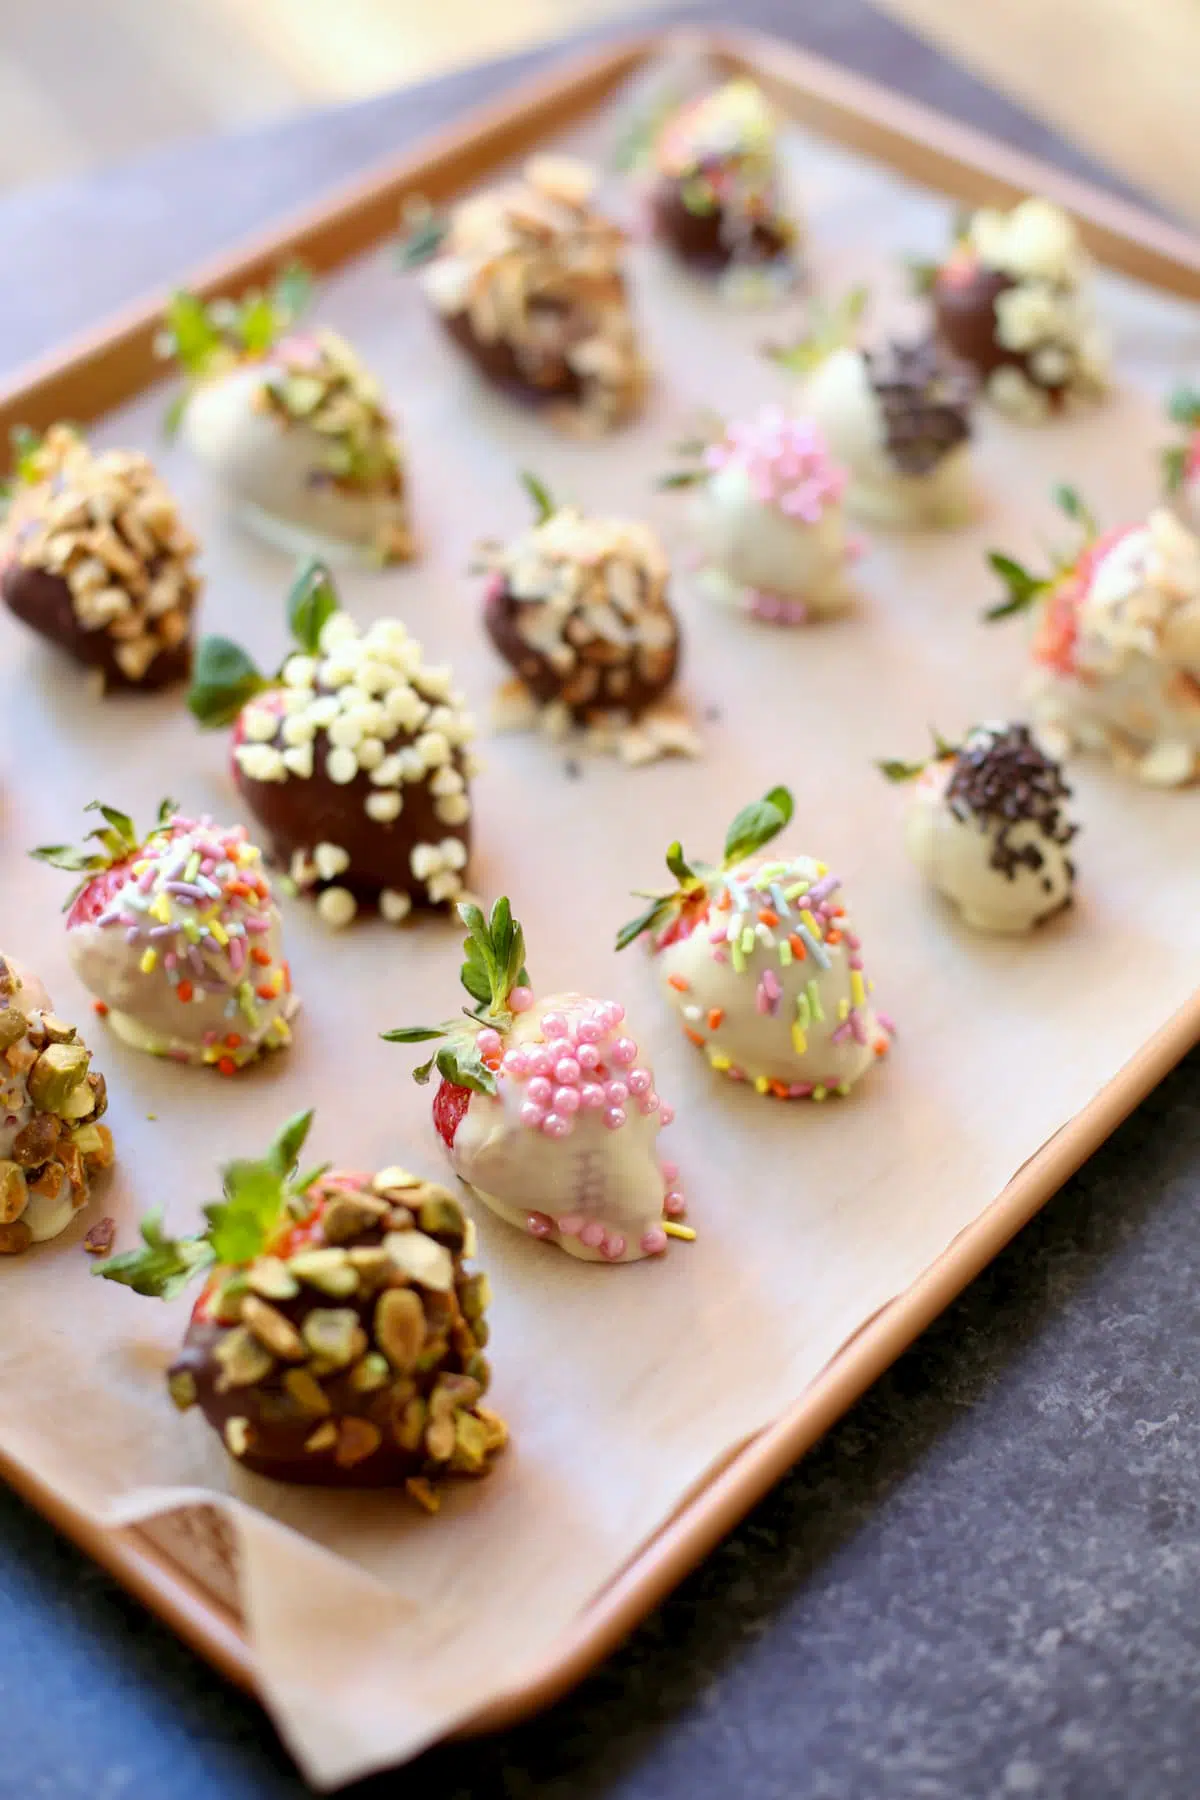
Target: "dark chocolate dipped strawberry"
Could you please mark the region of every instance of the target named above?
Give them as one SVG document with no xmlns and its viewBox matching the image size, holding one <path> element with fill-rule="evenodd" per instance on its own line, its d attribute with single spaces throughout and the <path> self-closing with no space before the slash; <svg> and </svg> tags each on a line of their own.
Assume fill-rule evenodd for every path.
<svg viewBox="0 0 1200 1800">
<path fill-rule="evenodd" d="M 674 1166 L 659 1163 L 654 1140 L 673 1115 L 655 1092 L 653 1070 L 639 1063 L 637 1042 L 627 1033 L 622 1005 L 570 992 L 536 999 L 524 964 L 524 936 L 505 899 L 499 899 L 488 919 L 471 903 L 458 908 L 468 932 L 461 979 L 472 1003 L 461 1016 L 440 1026 L 403 1028 L 383 1034 L 390 1043 L 436 1042 L 439 1048 L 414 1074 L 421 1083 L 438 1073 L 433 1119 L 459 1177 L 491 1208 L 517 1228 L 590 1261 L 628 1262 L 663 1253 L 670 1235 L 695 1235 L 673 1222 L 684 1210 Z"/>
<path fill-rule="evenodd" d="M 481 544 L 477 566 L 488 573 L 483 616 L 488 636 L 516 676 L 501 698 L 502 717 L 511 724 L 535 721 L 556 738 L 575 725 L 617 748 L 630 762 L 643 762 L 669 751 L 696 754 L 698 742 L 681 708 L 665 700 L 676 678 L 680 654 L 680 628 L 668 598 L 669 564 L 656 535 L 641 522 L 589 517 L 574 507 L 557 505 L 541 482 L 527 473 L 522 478 L 535 506 L 535 524 L 506 544 Z"/>
<path fill-rule="evenodd" d="M 12 614 L 98 676 L 103 689 L 157 689 L 186 678 L 190 664 L 192 620 L 202 585 L 195 566 L 198 543 L 181 521 L 175 501 L 146 457 L 134 451 L 109 450 L 93 453 L 74 429 L 58 424 L 40 440 L 30 433 L 17 434 L 8 510 L 0 540 L 0 594 Z"/>
<path fill-rule="evenodd" d="M 1047 574 L 1036 576 L 1006 555 L 992 551 L 988 562 L 1005 584 L 1008 594 L 985 615 L 992 620 L 1031 610 L 1035 619 L 1025 697 L 1048 750 L 1060 756 L 1073 746 L 1102 750 L 1151 786 L 1186 786 L 1200 778 L 1200 542 L 1164 507 L 1155 508 L 1145 522 L 1101 532 L 1073 489 L 1058 488 L 1055 500 L 1084 534 L 1076 550 L 1055 556 Z"/>
<path fill-rule="evenodd" d="M 398 253 L 403 267 L 429 264 L 422 278 L 425 291 L 446 332 L 493 385 L 547 409 L 550 420 L 577 434 L 597 435 L 629 419 L 640 407 L 648 378 L 628 300 L 622 264 L 623 233 L 590 205 L 596 178 L 585 165 L 561 156 L 537 156 L 526 164 L 519 178 L 460 202 L 444 220 L 423 206 L 410 209 L 409 228 Z"/>
<path fill-rule="evenodd" d="M 363 632 L 341 608 L 326 566 L 311 560 L 302 570 L 287 601 L 287 617 L 295 647 L 274 677 L 263 676 L 240 648 L 223 637 L 201 641 L 188 706 L 206 728 L 233 724 L 233 779 L 262 829 L 265 847 L 302 893 L 315 893 L 319 915 L 332 927 L 348 926 L 362 903 L 376 905 L 384 918 L 398 924 L 414 906 L 437 906 L 462 895 L 469 843 L 472 720 L 447 668 L 425 665 L 420 647 L 397 620 L 380 620 Z"/>
<path fill-rule="evenodd" d="M 1088 293 L 1089 265 L 1070 217 L 1046 200 L 1028 197 L 1008 213 L 986 208 L 960 219 L 952 252 L 941 265 L 917 262 L 912 265 L 918 288 L 930 298 L 936 331 L 948 350 L 977 371 L 989 398 L 1001 409 L 1025 420 L 1039 420 L 1075 401 L 1098 398 L 1108 384 L 1108 345 L 1095 322 Z"/>
<path fill-rule="evenodd" d="M 753 82 L 743 78 L 730 81 L 673 110 L 653 135 L 643 170 L 653 233 L 683 261 L 709 272 L 773 269 L 786 280 L 792 280 L 799 228 L 783 207 L 774 118 L 763 93 Z"/>
<path fill-rule="evenodd" d="M 472 1228 L 452 1194 L 397 1166 L 370 1175 L 319 1168 L 299 1175 L 298 1161 L 312 1121 L 311 1111 L 288 1121 L 261 1160 L 230 1162 L 222 1171 L 223 1198 L 205 1208 L 206 1229 L 194 1236 L 172 1240 L 163 1231 L 161 1211 L 143 1220 L 143 1247 L 100 1264 L 96 1273 L 152 1297 L 170 1299 L 201 1275 L 205 1284 L 167 1379 L 172 1400 L 183 1411 L 196 1405 L 242 1467 L 285 1482 L 348 1487 L 404 1487 L 423 1507 L 437 1510 L 439 1482 L 449 1474 L 484 1475 L 508 1437 L 502 1419 L 481 1403 L 489 1383 L 486 1275 L 466 1273 L 464 1258 L 472 1253 Z"/>
<path fill-rule="evenodd" d="M 212 1067 L 230 1076 L 266 1052 L 290 1044 L 290 1022 L 298 1007 L 282 945 L 282 920 L 263 867 L 261 854 L 242 826 L 220 829 L 208 818 L 184 817 L 170 800 L 162 802 L 155 829 L 141 834 L 126 814 L 95 801 L 87 810 L 103 817 L 83 847 L 51 846 L 33 851 L 35 858 L 83 877 L 67 903 L 68 957 L 117 1036 L 134 1047 L 179 1062 Z"/>
<path fill-rule="evenodd" d="M 169 425 L 210 470 L 250 528 L 288 549 L 317 549 L 383 564 L 412 556 L 403 452 L 379 384 L 344 338 L 323 326 L 298 330 L 296 321 L 310 299 L 311 284 L 303 268 L 292 266 L 267 293 L 253 291 L 238 301 L 205 301 L 183 290 L 171 296 L 160 347 L 179 362 L 187 383 L 170 410 Z"/>
</svg>

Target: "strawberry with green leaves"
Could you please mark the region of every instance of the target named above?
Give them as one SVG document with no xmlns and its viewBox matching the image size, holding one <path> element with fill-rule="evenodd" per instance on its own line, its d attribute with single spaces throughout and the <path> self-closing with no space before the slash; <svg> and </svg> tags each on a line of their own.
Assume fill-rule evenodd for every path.
<svg viewBox="0 0 1200 1800">
<path fill-rule="evenodd" d="M 436 1511 L 440 1478 L 448 1474 L 484 1475 L 508 1436 L 502 1420 L 481 1402 L 489 1383 L 486 1276 L 465 1271 L 474 1236 L 458 1202 L 445 1190 L 397 1166 L 373 1174 L 298 1167 L 314 1115 L 310 1111 L 288 1120 L 261 1158 L 235 1160 L 222 1169 L 222 1198 L 204 1207 L 204 1229 L 177 1239 L 166 1234 L 160 1210 L 142 1221 L 142 1246 L 100 1264 L 95 1273 L 147 1296 L 171 1300 L 198 1278 L 204 1280 L 181 1350 L 168 1371 L 168 1392 L 181 1411 L 198 1406 L 231 1455 L 248 1469 L 289 1482 L 344 1486 L 403 1486 L 426 1510 Z"/>
<path fill-rule="evenodd" d="M 381 564 L 412 556 L 403 452 L 379 384 L 342 336 L 324 327 L 297 330 L 297 320 L 311 299 L 311 282 L 302 267 L 286 269 L 269 292 L 252 291 L 240 300 L 204 300 L 183 290 L 171 296 L 158 349 L 179 363 L 186 382 L 167 415 L 167 432 L 181 431 L 185 442 L 213 473 L 250 526 L 285 548 L 354 556 Z"/>
<path fill-rule="evenodd" d="M 297 1003 L 283 950 L 281 917 L 257 847 L 249 841 L 244 827 L 218 828 L 209 818 L 186 816 L 167 799 L 150 833 L 140 831 L 128 815 L 98 801 L 86 808 L 102 817 L 83 846 L 52 845 L 33 851 L 34 858 L 80 877 L 67 902 L 67 948 L 72 967 L 119 1038 L 142 1051 L 233 1075 L 268 1051 L 289 1045 Z"/>
<path fill-rule="evenodd" d="M 1180 510 L 1187 524 L 1193 528 L 1200 524 L 1200 389 L 1184 383 L 1173 391 L 1168 401 L 1167 414 L 1171 422 L 1182 429 L 1183 436 L 1161 452 L 1161 470 L 1166 494 Z"/>
<path fill-rule="evenodd" d="M 330 571 L 316 558 L 302 565 L 287 599 L 286 614 L 292 645 L 275 674 L 263 674 L 241 647 L 224 637 L 204 638 L 198 648 L 188 707 L 205 728 L 233 725 L 232 774 L 244 802 L 261 826 L 265 848 L 300 893 L 313 894 L 319 917 L 334 930 L 350 925 L 362 905 L 375 905 L 387 923 L 399 924 L 416 908 L 444 906 L 462 896 L 470 842 L 473 719 L 447 667 L 426 664 L 420 647 L 398 619 L 378 619 L 364 631 L 342 607 Z"/>
<path fill-rule="evenodd" d="M 676 1222 L 685 1209 L 673 1165 L 659 1163 L 654 1141 L 674 1115 L 655 1090 L 653 1071 L 641 1061 L 621 1004 L 572 992 L 536 997 L 526 969 L 524 933 L 503 897 L 486 917 L 476 905 L 462 904 L 458 911 L 467 931 L 461 980 L 471 1002 L 458 1017 L 438 1025 L 399 1028 L 384 1034 L 389 1042 L 438 1045 L 414 1074 L 424 1084 L 437 1069 L 434 1120 L 456 1172 L 486 1204 L 513 1225 L 586 1261 L 628 1262 L 663 1253 L 670 1235 L 694 1235 Z"/>
<path fill-rule="evenodd" d="M 1165 506 L 1156 508 L 1145 521 L 1102 532 L 1072 489 L 1059 488 L 1055 499 L 1084 535 L 1076 551 L 1054 555 L 1048 573 L 1037 576 L 997 551 L 988 560 L 1009 591 L 986 615 L 993 620 L 1032 610 L 1035 621 L 1025 699 L 1048 747 L 1060 756 L 1073 746 L 1102 751 L 1151 786 L 1182 787 L 1200 778 L 1200 543 Z"/>
<path fill-rule="evenodd" d="M 846 1092 L 887 1051 L 892 1027 L 874 1008 L 859 941 L 846 916 L 839 878 L 812 856 L 778 857 L 762 853 L 791 821 L 794 808 L 790 791 L 781 785 L 741 810 L 728 829 L 721 863 L 715 865 L 688 857 L 676 841 L 665 858 L 675 886 L 642 894 L 649 904 L 617 934 L 618 950 L 646 936 L 657 967 L 662 995 L 680 1018 L 687 1038 L 705 1053 L 713 1070 L 766 1096 L 820 1099 Z"/>
</svg>

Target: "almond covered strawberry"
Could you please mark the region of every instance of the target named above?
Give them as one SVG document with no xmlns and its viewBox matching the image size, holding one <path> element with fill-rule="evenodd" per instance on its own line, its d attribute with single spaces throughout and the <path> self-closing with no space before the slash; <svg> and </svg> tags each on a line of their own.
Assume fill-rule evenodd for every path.
<svg viewBox="0 0 1200 1800">
<path fill-rule="evenodd" d="M 779 786 L 738 814 L 728 831 L 722 863 L 715 866 L 686 859 L 678 842 L 667 852 L 667 866 L 677 886 L 649 896 L 651 904 L 618 934 L 619 949 L 646 935 L 658 968 L 663 996 L 680 1017 L 687 1038 L 703 1051 L 715 1072 L 779 1099 L 822 1099 L 845 1094 L 888 1051 L 892 1024 L 875 1010 L 860 941 L 846 915 L 840 879 L 813 856 L 765 857 L 759 853 L 789 824 L 794 806 L 789 790 Z"/>
<path fill-rule="evenodd" d="M 283 949 L 281 917 L 258 850 L 242 827 L 219 828 L 210 819 L 185 816 L 164 800 L 155 830 L 141 835 L 128 816 L 96 801 L 89 808 L 104 819 L 81 849 L 53 845 L 32 852 L 36 858 L 84 877 L 67 904 L 68 955 L 73 969 L 121 1040 L 148 1053 L 233 1074 L 266 1052 L 291 1043 L 291 1021 L 298 1007 Z"/>
<path fill-rule="evenodd" d="M 487 919 L 476 905 L 458 908 L 468 932 L 461 978 L 473 1004 L 462 1017 L 440 1026 L 404 1028 L 384 1034 L 388 1042 L 440 1041 L 440 1048 L 415 1074 L 424 1083 L 435 1068 L 440 1078 L 433 1117 L 457 1173 L 482 1201 L 513 1225 L 582 1259 L 619 1263 L 663 1253 L 670 1237 L 695 1235 L 675 1222 L 685 1210 L 673 1165 L 659 1163 L 655 1139 L 674 1114 L 656 1092 L 652 1070 L 642 1062 L 619 1003 L 572 993 L 535 997 L 524 964 L 524 934 L 502 898 Z"/>
<path fill-rule="evenodd" d="M 181 519 L 176 502 L 144 454 L 117 448 L 93 452 L 73 428 L 56 424 L 42 440 L 28 432 L 15 435 L 16 463 L 0 545 L 0 594 L 11 612 L 31 629 L 95 673 L 103 689 L 155 690 L 186 678 L 190 664 L 192 622 L 203 585 L 195 566 L 198 543 Z"/>
<path fill-rule="evenodd" d="M 379 620 L 364 632 L 340 606 L 328 569 L 314 560 L 302 568 L 288 600 L 288 620 L 295 646 L 273 678 L 262 675 L 241 648 L 224 638 L 205 638 L 200 645 L 188 706 L 204 727 L 233 724 L 233 780 L 262 827 L 266 850 L 301 892 L 315 895 L 318 915 L 333 929 L 349 926 L 361 904 L 376 906 L 386 921 L 399 924 L 416 907 L 435 907 L 463 894 L 470 839 L 468 780 L 476 766 L 469 747 L 476 728 L 448 668 L 426 664 L 421 647 L 398 620 Z"/>
<path fill-rule="evenodd" d="M 179 362 L 188 384 L 170 414 L 188 447 L 206 465 L 248 527 L 287 549 L 313 550 L 380 563 L 402 561 L 413 555 L 403 451 L 379 384 L 344 338 L 328 328 L 296 329 L 296 319 L 309 301 L 311 284 L 301 267 L 287 269 L 269 292 L 206 303 L 188 292 L 176 292 L 168 306 L 160 348 Z"/>
<path fill-rule="evenodd" d="M 994 551 L 988 561 L 1007 586 L 1007 597 L 987 613 L 994 620 L 1030 610 L 1035 620 L 1026 693 L 1033 718 L 1055 755 L 1074 747 L 1102 752 L 1152 786 L 1185 786 L 1200 777 L 1200 543 L 1166 508 L 1155 509 L 1144 523 L 1101 532 L 1073 489 L 1062 488 L 1055 498 L 1083 533 L 1083 543 L 1074 553 L 1058 557 L 1048 575 L 1033 575 L 1011 558 Z"/>
<path fill-rule="evenodd" d="M 449 1474 L 484 1476 L 507 1439 L 506 1425 L 481 1400 L 489 1385 L 486 1275 L 467 1273 L 463 1260 L 473 1254 L 473 1229 L 453 1195 L 398 1166 L 369 1173 L 297 1168 L 313 1116 L 310 1111 L 288 1121 L 261 1160 L 237 1160 L 224 1167 L 222 1199 L 205 1208 L 206 1228 L 197 1235 L 173 1240 L 164 1234 L 160 1212 L 145 1218 L 140 1249 L 111 1258 L 95 1272 L 153 1298 L 171 1299 L 200 1275 L 205 1279 L 180 1352 L 167 1373 L 170 1396 L 180 1411 L 197 1406 L 241 1466 L 281 1481 L 343 1487 L 400 1487 L 428 1511 L 437 1511 L 440 1480 Z"/>
</svg>

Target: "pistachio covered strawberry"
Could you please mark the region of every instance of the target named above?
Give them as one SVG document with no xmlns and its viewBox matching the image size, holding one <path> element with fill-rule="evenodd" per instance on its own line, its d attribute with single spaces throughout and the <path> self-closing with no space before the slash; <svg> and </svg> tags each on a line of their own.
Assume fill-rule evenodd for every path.
<svg viewBox="0 0 1200 1800">
<path fill-rule="evenodd" d="M 1030 611 L 1035 621 L 1026 698 L 1042 736 L 1056 755 L 1074 747 L 1102 752 L 1149 784 L 1164 787 L 1185 786 L 1200 777 L 1200 543 L 1166 508 L 1156 508 L 1145 522 L 1101 532 L 1073 489 L 1059 488 L 1057 502 L 1082 532 L 1082 544 L 1054 558 L 1050 572 L 1037 576 L 1001 552 L 992 552 L 988 560 L 1007 588 L 1007 596 L 986 614 L 992 620 Z"/>
<path fill-rule="evenodd" d="M 403 451 L 379 384 L 344 338 L 329 328 L 297 329 L 296 320 L 309 301 L 311 283 L 301 267 L 287 269 L 269 292 L 206 303 L 193 294 L 177 291 L 168 305 L 160 348 L 178 361 L 187 382 L 169 418 L 251 528 L 287 549 L 318 549 L 330 556 L 353 554 L 380 563 L 404 560 L 413 555 Z"/>
<path fill-rule="evenodd" d="M 685 1210 L 674 1166 L 659 1162 L 655 1139 L 674 1114 L 657 1094 L 652 1070 L 641 1061 L 621 1004 L 572 992 L 536 998 L 525 967 L 524 934 L 505 899 L 499 899 L 488 920 L 472 903 L 458 908 L 468 932 L 461 978 L 472 1003 L 460 1018 L 432 1027 L 403 1028 L 383 1034 L 392 1043 L 438 1042 L 440 1047 L 415 1074 L 421 1083 L 438 1071 L 433 1117 L 456 1172 L 484 1203 L 521 1230 L 588 1261 L 628 1262 L 663 1253 L 669 1237 L 695 1235 L 675 1222 Z"/>
<path fill-rule="evenodd" d="M 147 1296 L 171 1299 L 199 1276 L 205 1279 L 180 1352 L 168 1371 L 168 1391 L 181 1411 L 198 1405 L 233 1457 L 250 1470 L 287 1482 L 354 1487 L 402 1486 L 429 1511 L 437 1510 L 439 1481 L 448 1474 L 484 1475 L 508 1437 L 502 1419 L 481 1403 L 489 1383 L 486 1275 L 467 1273 L 463 1260 L 472 1253 L 472 1228 L 452 1194 L 397 1166 L 371 1174 L 317 1168 L 300 1175 L 297 1166 L 313 1117 L 310 1111 L 287 1122 L 262 1159 L 233 1161 L 223 1168 L 222 1199 L 204 1208 L 206 1228 L 194 1237 L 168 1238 L 158 1212 L 142 1222 L 143 1247 L 102 1263 L 95 1272 Z"/>
<path fill-rule="evenodd" d="M 0 955 L 0 1256 L 17 1254 L 61 1234 L 89 1201 L 92 1177 L 113 1162 L 112 1134 L 99 1122 L 108 1105 L 104 1077 L 91 1068 L 91 1055 L 75 1028 L 55 1014 L 43 983 L 12 961 Z"/>
<path fill-rule="evenodd" d="M 282 945 L 282 920 L 258 850 L 242 827 L 219 828 L 207 817 L 184 816 L 171 801 L 163 801 L 155 829 L 142 835 L 127 815 L 96 801 L 88 807 L 103 819 L 83 847 L 51 846 L 33 851 L 35 858 L 84 877 L 67 902 L 68 955 L 74 970 L 117 1035 L 133 1047 L 183 1063 L 208 1066 L 230 1076 L 271 1049 L 284 1048 L 291 1040 L 291 1021 L 298 1007 Z"/>
<path fill-rule="evenodd" d="M 195 565 L 199 544 L 181 519 L 176 502 L 144 454 L 120 449 L 92 450 L 74 428 L 56 424 L 41 439 L 29 431 L 14 434 L 14 472 L 8 488 L 8 510 L 0 537 L 0 595 L 15 617 L 91 671 L 104 689 L 155 690 L 186 678 L 190 664 L 193 617 L 203 586 Z"/>
<path fill-rule="evenodd" d="M 223 637 L 202 639 L 187 705 L 205 728 L 233 724 L 232 779 L 261 826 L 267 851 L 301 892 L 315 895 L 318 914 L 332 929 L 349 925 L 362 903 L 375 906 L 386 921 L 399 924 L 413 909 L 453 902 L 463 893 L 470 838 L 468 781 L 476 766 L 469 749 L 476 728 L 448 668 L 425 663 L 421 647 L 398 620 L 379 620 L 364 632 L 340 605 L 328 568 L 314 559 L 302 568 L 288 599 L 287 616 L 294 646 L 274 676 L 264 676 L 240 647 Z"/>
<path fill-rule="evenodd" d="M 666 853 L 675 887 L 644 895 L 651 903 L 617 935 L 619 949 L 646 935 L 659 972 L 663 997 L 680 1016 L 687 1038 L 704 1051 L 714 1071 L 781 1099 L 826 1097 L 847 1092 L 889 1047 L 890 1021 L 875 1012 L 860 941 L 847 918 L 839 878 L 813 856 L 767 857 L 760 853 L 790 822 L 794 805 L 788 789 L 779 786 L 738 814 L 727 833 L 723 860 L 716 866 L 686 858 L 678 841 Z"/>
</svg>

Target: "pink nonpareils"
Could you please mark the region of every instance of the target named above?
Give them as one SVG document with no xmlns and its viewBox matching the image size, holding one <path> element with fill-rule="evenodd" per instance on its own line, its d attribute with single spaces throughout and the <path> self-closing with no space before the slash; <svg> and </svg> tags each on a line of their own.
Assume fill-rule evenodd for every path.
<svg viewBox="0 0 1200 1800">
<path fill-rule="evenodd" d="M 488 1027 L 476 1037 L 482 1055 L 509 1081 L 526 1085 L 519 1109 L 521 1123 L 555 1140 L 572 1134 L 581 1115 L 599 1111 L 608 1130 L 619 1130 L 629 1119 L 628 1103 L 633 1097 L 642 1116 L 659 1114 L 664 1125 L 674 1116 L 655 1091 L 651 1069 L 637 1066 L 638 1045 L 629 1035 L 616 1035 L 624 1019 L 624 1009 L 614 1001 L 587 1001 L 563 1010 L 551 1009 L 539 1021 L 546 1040 L 513 1046 L 500 1057 L 501 1040 Z"/>
<path fill-rule="evenodd" d="M 712 474 L 731 466 L 743 469 L 758 500 L 805 524 L 816 524 L 826 509 L 839 503 L 847 483 L 847 472 L 831 460 L 823 435 L 811 420 L 787 414 L 778 406 L 766 406 L 753 418 L 728 425 L 723 439 L 705 449 L 704 464 Z"/>
</svg>

